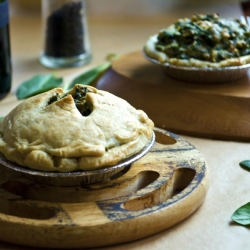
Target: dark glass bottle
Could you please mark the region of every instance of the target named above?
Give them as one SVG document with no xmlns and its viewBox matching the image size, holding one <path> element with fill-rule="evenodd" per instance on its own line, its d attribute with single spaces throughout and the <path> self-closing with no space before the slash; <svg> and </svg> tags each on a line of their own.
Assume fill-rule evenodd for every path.
<svg viewBox="0 0 250 250">
<path fill-rule="evenodd" d="M 8 0 L 0 0 L 0 99 L 1 99 L 6 96 L 9 92 L 11 87 L 11 63 L 10 46 L 9 25 L 9 17 L 8 4 Z"/>
</svg>

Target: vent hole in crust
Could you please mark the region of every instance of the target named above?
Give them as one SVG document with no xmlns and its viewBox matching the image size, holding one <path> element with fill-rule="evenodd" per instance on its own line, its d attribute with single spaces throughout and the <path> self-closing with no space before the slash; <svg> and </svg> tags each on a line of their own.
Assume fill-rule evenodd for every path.
<svg viewBox="0 0 250 250">
<path fill-rule="evenodd" d="M 87 116 L 91 114 L 92 110 L 92 104 L 87 102 L 86 98 L 86 94 L 89 92 L 93 92 L 86 87 L 82 87 L 78 85 L 76 89 L 75 95 L 73 96 L 75 104 L 80 113 L 84 116 Z"/>
<path fill-rule="evenodd" d="M 93 107 L 91 103 L 87 102 L 86 98 L 86 94 L 89 92 L 93 92 L 91 90 L 86 87 L 77 86 L 75 93 L 72 96 L 74 100 L 76 106 L 79 111 L 82 115 L 82 116 L 86 116 L 90 115 L 93 110 Z M 62 99 L 68 95 L 69 94 L 64 94 L 60 95 L 57 93 L 51 97 L 48 101 L 48 104 L 46 105 L 50 105 L 59 100 Z"/>
</svg>

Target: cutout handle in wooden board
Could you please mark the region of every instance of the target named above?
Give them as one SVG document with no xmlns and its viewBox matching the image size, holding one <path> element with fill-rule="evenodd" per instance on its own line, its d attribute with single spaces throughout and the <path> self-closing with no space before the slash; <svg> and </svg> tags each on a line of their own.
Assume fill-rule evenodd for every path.
<svg viewBox="0 0 250 250">
<path fill-rule="evenodd" d="M 67 248 L 71 249 L 76 247 L 87 248 L 112 245 L 136 240 L 162 231 L 182 221 L 194 212 L 202 203 L 205 198 L 209 186 L 207 165 L 201 153 L 192 145 L 181 137 L 161 129 L 155 129 L 156 137 L 156 142 L 150 152 L 119 174 L 104 182 L 86 186 L 66 187 L 47 186 L 43 184 L 36 183 L 23 177 L 18 173 L 0 166 L 0 240 L 20 245 L 35 247 L 60 248 Z"/>
<path fill-rule="evenodd" d="M 166 76 L 162 68 L 146 60 L 143 56 L 141 51 L 135 51 L 122 56 L 113 63 L 112 68 L 98 81 L 97 88 L 108 91 L 126 100 L 136 108 L 144 110 L 154 122 L 156 126 L 180 134 L 184 134 L 219 139 L 243 141 L 250 141 L 250 80 L 248 75 L 234 82 L 214 84 L 202 83 L 198 84 L 178 81 Z"/>
</svg>

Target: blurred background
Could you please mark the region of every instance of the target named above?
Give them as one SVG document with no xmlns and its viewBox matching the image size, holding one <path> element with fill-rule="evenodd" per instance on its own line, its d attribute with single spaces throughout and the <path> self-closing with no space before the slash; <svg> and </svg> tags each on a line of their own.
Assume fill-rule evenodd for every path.
<svg viewBox="0 0 250 250">
<path fill-rule="evenodd" d="M 90 64 L 80 68 L 70 68 L 62 70 L 57 69 L 57 73 L 65 77 L 71 77 L 96 65 L 103 63 L 108 53 L 114 53 L 118 55 L 122 55 L 136 50 L 140 50 L 147 39 L 161 28 L 165 28 L 180 18 L 190 17 L 195 13 L 201 14 L 218 13 L 223 17 L 239 18 L 242 14 L 239 0 L 158 0 L 86 0 L 87 8 L 89 29 L 92 52 L 93 59 Z M 23 81 L 29 79 L 32 75 L 41 73 L 54 72 L 45 68 L 39 62 L 39 57 L 43 47 L 41 13 L 41 4 L 42 0 L 9 0 L 10 14 L 11 49 L 13 61 L 13 81 L 12 85 L 14 91 L 18 84 Z"/>
<path fill-rule="evenodd" d="M 239 0 L 207 0 L 205 1 L 197 0 L 128 0 L 124 1 L 120 0 L 86 0 L 88 11 L 90 18 L 107 18 L 122 18 L 130 16 L 132 18 L 140 18 L 157 15 L 160 16 L 164 16 L 168 15 L 168 18 L 171 19 L 171 15 L 177 16 L 183 17 L 195 13 L 200 13 L 204 12 L 209 13 L 215 12 L 220 14 L 225 17 L 236 17 L 240 15 L 239 9 L 237 7 L 239 4 Z M 10 11 L 12 15 L 39 15 L 41 7 L 41 0 L 9 0 L 10 4 Z"/>
</svg>

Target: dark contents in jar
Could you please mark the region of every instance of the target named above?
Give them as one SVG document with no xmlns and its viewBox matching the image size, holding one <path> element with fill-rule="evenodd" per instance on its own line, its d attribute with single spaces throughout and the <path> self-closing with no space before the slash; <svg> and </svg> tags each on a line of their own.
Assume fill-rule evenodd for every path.
<svg viewBox="0 0 250 250">
<path fill-rule="evenodd" d="M 82 21 L 83 7 L 81 2 L 73 2 L 64 5 L 59 9 L 55 11 L 48 17 L 47 22 L 46 36 L 45 47 L 45 55 L 53 57 L 72 57 L 80 55 L 85 53 L 84 42 L 84 29 Z"/>
</svg>

